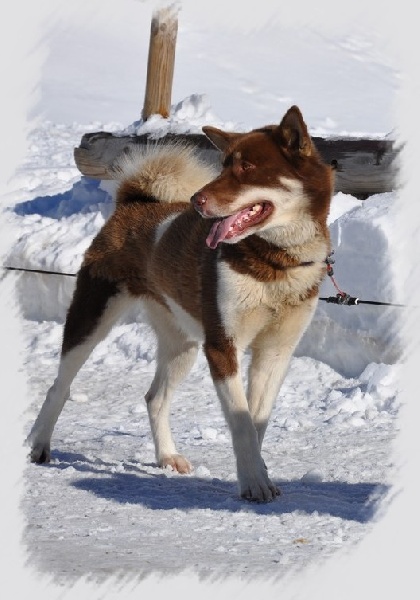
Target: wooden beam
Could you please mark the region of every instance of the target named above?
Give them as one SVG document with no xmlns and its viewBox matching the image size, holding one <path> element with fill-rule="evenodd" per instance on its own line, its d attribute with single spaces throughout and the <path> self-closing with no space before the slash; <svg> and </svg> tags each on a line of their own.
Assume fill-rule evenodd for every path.
<svg viewBox="0 0 420 600">
<path fill-rule="evenodd" d="M 173 5 L 157 11 L 152 16 L 149 47 L 145 96 L 142 114 L 143 120 L 147 120 L 152 114 L 158 114 L 165 118 L 169 117 L 171 104 L 172 87 L 175 59 L 175 52 L 178 24 L 177 15 L 178 11 Z"/>
<path fill-rule="evenodd" d="M 399 149 L 394 141 L 352 138 L 342 139 L 327 139 L 313 136 L 313 140 L 325 162 L 335 167 L 335 191 L 350 194 L 362 199 L 376 193 L 390 192 L 398 187 L 398 167 Z M 76 165 L 82 174 L 93 179 L 111 180 L 115 178 L 113 167 L 121 154 L 129 152 L 132 147 L 176 141 L 187 141 L 195 147 L 202 159 L 218 167 L 221 166 L 221 154 L 213 145 L 204 134 L 168 134 L 158 140 L 147 134 L 138 136 L 134 135 L 120 136 L 105 132 L 83 134 L 79 147 L 74 149 L 74 157 Z"/>
</svg>

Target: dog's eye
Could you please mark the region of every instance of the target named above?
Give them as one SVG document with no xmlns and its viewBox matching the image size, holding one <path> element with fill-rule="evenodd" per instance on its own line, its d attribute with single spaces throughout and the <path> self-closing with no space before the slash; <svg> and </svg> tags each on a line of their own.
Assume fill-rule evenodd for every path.
<svg viewBox="0 0 420 600">
<path fill-rule="evenodd" d="M 244 171 L 252 169 L 256 168 L 255 167 L 255 165 L 251 163 L 246 161 L 242 161 L 241 166 L 241 167 Z"/>
<path fill-rule="evenodd" d="M 222 164 L 223 168 L 229 167 L 232 166 L 233 162 L 233 158 L 231 154 L 227 156 L 226 156 Z"/>
</svg>

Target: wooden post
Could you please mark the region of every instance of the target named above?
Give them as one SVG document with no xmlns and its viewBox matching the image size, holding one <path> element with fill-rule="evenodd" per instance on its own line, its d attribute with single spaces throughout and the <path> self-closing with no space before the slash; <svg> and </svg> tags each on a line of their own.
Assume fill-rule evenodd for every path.
<svg viewBox="0 0 420 600">
<path fill-rule="evenodd" d="M 148 59 L 146 89 L 142 117 L 145 121 L 153 114 L 159 114 L 165 118 L 169 116 L 171 104 L 172 83 L 173 79 L 175 56 L 175 50 L 178 26 L 178 9 L 172 5 L 155 12 L 152 17 Z"/>
</svg>

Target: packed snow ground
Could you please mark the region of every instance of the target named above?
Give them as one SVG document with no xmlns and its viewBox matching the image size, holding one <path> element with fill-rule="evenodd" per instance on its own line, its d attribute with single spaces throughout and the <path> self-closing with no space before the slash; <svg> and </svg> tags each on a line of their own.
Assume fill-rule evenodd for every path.
<svg viewBox="0 0 420 600">
<path fill-rule="evenodd" d="M 78 597 L 86 590 L 91 598 L 131 597 L 155 591 L 152 575 L 187 574 L 186 580 L 168 579 L 171 593 L 192 594 L 197 573 L 205 581 L 239 581 L 239 592 L 273 593 L 272 580 L 286 582 L 293 573 L 303 594 L 282 595 L 286 598 L 348 598 L 348 593 L 397 592 L 415 571 L 412 552 L 406 553 L 415 525 L 405 512 L 378 547 L 368 542 L 395 506 L 398 454 L 394 451 L 400 425 L 401 401 L 399 310 L 358 307 L 333 307 L 320 303 L 317 316 L 296 357 L 280 394 L 266 438 L 264 456 L 273 479 L 280 484 L 284 496 L 267 505 L 247 504 L 238 500 L 230 441 L 202 354 L 173 402 L 173 427 L 176 439 L 196 468 L 190 477 L 156 469 L 143 396 L 153 375 L 155 344 L 142 318 L 129 315 L 95 351 L 77 378 L 55 431 L 52 464 L 41 467 L 25 464 L 22 475 L 3 464 L 9 492 L 5 497 L 4 580 L 16 590 L 45 598 Z M 39 266 L 74 272 L 88 243 L 112 210 L 112 186 L 82 179 L 74 165 L 73 150 L 85 131 L 138 129 L 149 30 L 151 2 L 122 1 L 117 15 L 111 2 L 63 3 L 43 1 L 25 9 L 25 19 L 16 21 L 21 35 L 3 35 L 9 46 L 2 56 L 19 61 L 7 77 L 14 111 L 21 117 L 15 129 L 9 127 L 12 111 L 5 113 L 3 129 L 11 132 L 16 143 L 8 146 L 3 162 L 5 178 L 28 113 L 42 117 L 24 141 L 18 168 L 2 188 L 3 250 L 21 266 Z M 300 105 L 314 135 L 345 134 L 384 136 L 396 127 L 392 108 L 400 79 L 391 55 L 392 39 L 378 38 L 373 26 L 386 12 L 358 6 L 318 6 L 298 32 L 290 21 L 301 5 L 270 20 L 263 1 L 256 10 L 238 12 L 232 2 L 217 23 L 218 6 L 187 2 L 179 35 L 172 129 L 195 130 L 205 121 L 243 129 L 278 120 L 292 102 Z M 405 240 L 396 239 L 398 219 L 391 215 L 399 197 L 394 193 L 376 197 L 362 206 L 355 198 L 338 194 L 333 201 L 331 228 L 337 257 L 336 276 L 343 289 L 362 298 L 399 302 L 414 296 L 416 279 L 406 277 L 407 269 L 396 269 L 398 249 L 415 238 L 415 218 L 409 221 Z M 19 332 L 24 341 L 17 369 L 5 374 L 7 396 L 26 401 L 16 437 L 13 412 L 5 405 L 4 428 L 13 432 L 13 440 L 4 435 L 5 453 L 18 452 L 16 438 L 24 439 L 56 373 L 63 316 L 72 291 L 73 279 L 8 273 L 1 286 L 7 295 L 16 281 L 15 296 L 20 305 Z M 27 554 L 26 570 L 17 572 L 16 536 L 21 528 L 13 517 L 15 490 L 21 490 L 19 516 L 23 521 L 22 547 Z M 13 314 L 2 323 L 4 364 L 7 369 L 13 346 Z M 25 113 L 21 109 L 22 86 L 12 87 L 24 71 L 28 98 L 36 87 L 38 103 Z M 414 463 L 414 420 L 405 423 L 405 462 Z M 41 45 L 28 34 L 28 24 L 39 24 L 44 16 L 49 30 Z M 327 15 L 338 14 L 342 21 L 319 35 Z M 240 31 L 244 16 L 253 22 L 252 41 Z M 223 597 L 238 591 L 238 585 L 214 589 Z M 44 54 L 41 69 L 34 68 L 34 48 Z M 159 131 L 169 124 L 157 120 L 147 125 Z M 116 588 L 106 584 L 117 572 L 120 576 Z M 355 554 L 366 558 L 355 570 Z M 278 57 L 273 77 L 272 48 Z M 90 585 L 77 586 L 84 576 Z M 408 168 L 403 182 L 411 183 Z M 333 293 L 327 281 L 325 295 Z"/>
</svg>

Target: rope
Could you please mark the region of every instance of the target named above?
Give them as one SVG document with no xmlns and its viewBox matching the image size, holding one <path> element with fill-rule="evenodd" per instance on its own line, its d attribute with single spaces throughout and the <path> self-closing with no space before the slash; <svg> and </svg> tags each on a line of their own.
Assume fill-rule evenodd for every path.
<svg viewBox="0 0 420 600">
<path fill-rule="evenodd" d="M 66 276 L 76 277 L 77 275 L 78 274 L 70 273 L 66 273 L 53 271 L 37 269 L 21 268 L 15 267 L 5 266 L 4 269 L 12 271 L 17 271 L 28 272 L 44 274 L 48 274 Z"/>
<path fill-rule="evenodd" d="M 331 265 L 336 261 L 332 258 L 333 250 L 325 261 L 327 265 L 327 274 L 330 278 L 334 286 L 338 292 L 336 296 L 324 297 L 319 298 L 320 301 L 341 305 L 359 305 L 361 304 L 381 306 L 406 307 L 406 305 L 378 301 L 362 300 L 356 297 L 351 296 L 339 288 L 333 276 L 334 272 Z M 66 273 L 54 271 L 38 269 L 20 268 L 18 267 L 4 266 L 4 270 L 54 275 L 73 277 L 77 277 L 77 273 Z"/>
</svg>

